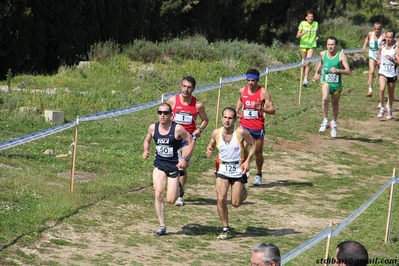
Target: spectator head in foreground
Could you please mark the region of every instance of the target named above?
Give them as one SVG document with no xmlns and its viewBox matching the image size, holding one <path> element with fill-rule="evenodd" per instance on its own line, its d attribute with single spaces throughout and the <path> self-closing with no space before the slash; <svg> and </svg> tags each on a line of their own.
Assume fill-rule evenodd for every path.
<svg viewBox="0 0 399 266">
<path fill-rule="evenodd" d="M 253 247 L 252 251 L 251 264 L 253 266 L 280 266 L 281 264 L 280 250 L 279 249 L 276 245 L 267 243 L 263 243 Z"/>
<path fill-rule="evenodd" d="M 368 263 L 368 253 L 366 248 L 361 244 L 355 241 L 345 241 L 337 245 L 335 256 L 335 261 L 336 261 L 334 265 L 338 266 L 366 266 Z"/>
</svg>

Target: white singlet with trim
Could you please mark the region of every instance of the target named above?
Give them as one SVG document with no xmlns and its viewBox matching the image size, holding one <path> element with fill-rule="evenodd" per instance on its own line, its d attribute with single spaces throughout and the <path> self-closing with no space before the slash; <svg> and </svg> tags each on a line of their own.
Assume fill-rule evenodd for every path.
<svg viewBox="0 0 399 266">
<path fill-rule="evenodd" d="M 389 49 L 386 48 L 385 44 L 381 50 L 381 62 L 378 73 L 386 77 L 396 77 L 397 75 L 397 68 L 395 64 L 391 61 L 387 59 L 386 58 L 387 54 L 390 58 L 394 59 L 395 57 L 395 53 L 396 45 L 394 45 Z"/>
<path fill-rule="evenodd" d="M 220 165 L 219 168 L 218 173 L 231 178 L 238 178 L 242 177 L 242 171 L 240 167 L 244 156 L 244 149 L 242 145 L 239 141 L 237 136 L 237 132 L 238 128 L 234 128 L 234 132 L 231 140 L 228 144 L 224 141 L 222 136 L 223 134 L 224 128 L 222 127 L 219 132 L 219 136 L 217 140 L 216 147 L 218 148 L 219 152 Z"/>
</svg>

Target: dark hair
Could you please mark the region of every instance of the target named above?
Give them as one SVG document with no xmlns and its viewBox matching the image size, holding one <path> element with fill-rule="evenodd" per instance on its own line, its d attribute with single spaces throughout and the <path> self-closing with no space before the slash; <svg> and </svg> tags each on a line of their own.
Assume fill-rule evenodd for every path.
<svg viewBox="0 0 399 266">
<path fill-rule="evenodd" d="M 260 72 L 256 69 L 252 68 L 253 69 L 249 69 L 246 73 L 246 74 L 250 74 L 257 75 L 259 77 L 260 76 Z"/>
<path fill-rule="evenodd" d="M 393 37 L 397 36 L 396 35 L 396 33 L 394 29 L 390 28 L 391 29 L 387 29 L 385 32 L 385 34 L 389 32 L 393 33 Z"/>
<path fill-rule="evenodd" d="M 306 19 L 307 15 L 311 14 L 314 15 L 315 15 L 313 10 L 310 9 L 306 11 L 304 16 Z"/>
<path fill-rule="evenodd" d="M 161 103 L 158 107 L 158 111 L 159 109 L 159 107 L 163 106 L 167 106 L 169 110 L 170 113 L 172 113 L 172 108 L 170 104 L 166 103 Z"/>
<path fill-rule="evenodd" d="M 330 36 L 327 38 L 327 42 L 329 40 L 334 40 L 335 41 L 335 45 L 338 45 L 338 39 L 334 36 Z"/>
<path fill-rule="evenodd" d="M 193 87 L 194 90 L 196 86 L 196 81 L 194 77 L 190 76 L 186 76 L 184 77 L 183 77 L 182 81 L 186 80 L 187 81 L 191 83 Z"/>
<path fill-rule="evenodd" d="M 255 253 L 262 252 L 263 254 L 262 258 L 262 262 L 266 264 L 273 262 L 275 262 L 275 264 L 276 266 L 280 266 L 281 264 L 281 260 L 280 251 L 278 247 L 276 245 L 267 243 L 263 243 L 253 247 L 252 252 Z"/>
<path fill-rule="evenodd" d="M 235 109 L 231 107 L 225 107 L 222 112 L 222 116 L 223 115 L 225 110 L 228 110 L 233 112 L 233 118 L 236 119 L 237 115 L 237 113 Z"/>
<path fill-rule="evenodd" d="M 337 253 L 337 259 L 340 261 L 345 261 L 347 266 L 366 266 L 368 263 L 368 253 L 365 247 L 361 244 L 355 241 L 345 241 L 337 245 L 338 252 Z"/>
</svg>

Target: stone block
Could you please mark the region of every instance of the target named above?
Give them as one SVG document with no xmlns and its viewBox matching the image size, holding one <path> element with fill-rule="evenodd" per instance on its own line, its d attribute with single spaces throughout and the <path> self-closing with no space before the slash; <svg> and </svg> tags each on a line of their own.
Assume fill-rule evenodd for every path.
<svg viewBox="0 0 399 266">
<path fill-rule="evenodd" d="M 20 113 L 27 113 L 38 114 L 39 112 L 38 108 L 32 107 L 20 107 L 19 110 Z"/>
<path fill-rule="evenodd" d="M 49 110 L 45 110 L 44 115 L 45 113 L 45 118 L 46 122 L 48 122 L 54 124 L 63 124 L 65 121 L 65 113 L 61 111 Z"/>
</svg>

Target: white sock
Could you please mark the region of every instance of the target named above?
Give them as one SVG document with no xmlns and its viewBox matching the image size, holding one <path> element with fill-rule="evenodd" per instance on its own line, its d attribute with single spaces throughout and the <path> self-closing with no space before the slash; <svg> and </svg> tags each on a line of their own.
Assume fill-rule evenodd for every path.
<svg viewBox="0 0 399 266">
<path fill-rule="evenodd" d="M 323 123 L 328 124 L 328 118 L 324 118 L 323 121 Z"/>
<path fill-rule="evenodd" d="M 372 92 L 372 88 L 370 86 L 369 91 L 370 92 Z"/>
</svg>

